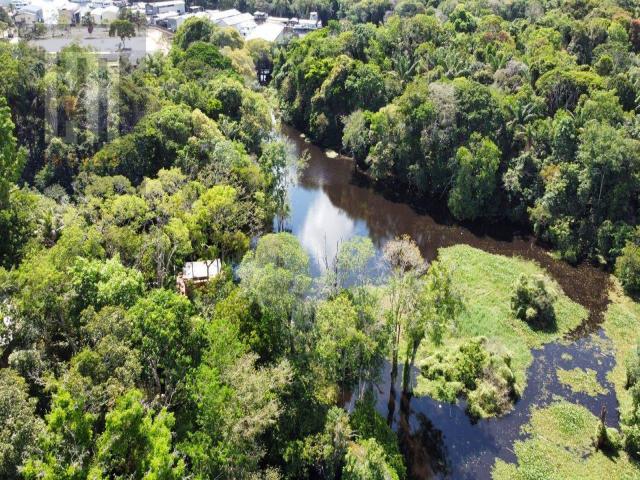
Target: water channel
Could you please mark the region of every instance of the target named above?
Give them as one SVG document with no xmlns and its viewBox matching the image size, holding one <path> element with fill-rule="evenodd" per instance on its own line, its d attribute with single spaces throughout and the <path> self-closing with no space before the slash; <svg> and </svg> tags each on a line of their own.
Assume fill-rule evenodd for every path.
<svg viewBox="0 0 640 480">
<path fill-rule="evenodd" d="M 546 405 L 557 395 L 583 405 L 597 415 L 603 405 L 608 409 L 607 422 L 612 426 L 618 425 L 617 402 L 613 388 L 605 376 L 615 363 L 612 356 L 601 347 L 604 336 L 599 326 L 607 301 L 608 275 L 602 271 L 585 264 L 575 267 L 555 259 L 530 236 L 488 226 L 482 231 L 461 226 L 447 218 L 446 214 L 434 213 L 428 207 L 423 210 L 394 199 L 394 192 L 380 193 L 354 172 L 352 160 L 339 156 L 327 155 L 325 151 L 307 142 L 299 132 L 284 125 L 281 130 L 298 155 L 308 151 L 308 163 L 304 171 L 289 189 L 290 215 L 280 226 L 296 235 L 312 258 L 314 273 L 320 273 L 324 258 L 332 258 L 339 241 L 356 236 L 369 236 L 378 250 L 390 239 L 407 233 L 416 241 L 427 260 L 434 260 L 439 248 L 462 243 L 493 253 L 534 260 L 549 272 L 571 299 L 586 307 L 590 313 L 587 322 L 562 342 L 548 344 L 534 352 L 534 360 L 529 369 L 527 386 L 512 411 L 502 417 L 473 423 L 465 412 L 465 405 L 461 402 L 455 405 L 435 401 L 427 397 L 400 398 L 399 394 L 393 393 L 393 411 L 389 412 L 390 387 L 388 371 L 382 375 L 386 383 L 377 386 L 379 391 L 378 411 L 386 417 L 390 416 L 399 435 L 411 479 L 490 479 L 492 467 L 497 457 L 510 462 L 514 462 L 513 441 L 523 438 L 520 427 L 528 422 L 532 405 Z M 610 392 L 596 397 L 573 393 L 556 379 L 556 370 L 559 366 L 566 369 L 578 367 L 596 370 L 599 382 Z"/>
</svg>

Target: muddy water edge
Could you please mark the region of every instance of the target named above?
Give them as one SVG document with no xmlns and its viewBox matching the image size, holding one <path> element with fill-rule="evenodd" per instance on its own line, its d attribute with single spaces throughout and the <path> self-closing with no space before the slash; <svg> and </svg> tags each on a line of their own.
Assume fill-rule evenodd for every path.
<svg viewBox="0 0 640 480">
<path fill-rule="evenodd" d="M 428 262 L 436 257 L 438 249 L 458 244 L 466 244 L 491 253 L 519 257 L 537 262 L 558 282 L 566 294 L 589 311 L 588 320 L 564 341 L 550 344 L 533 351 L 534 360 L 527 373 L 528 383 L 513 410 L 500 418 L 472 422 L 466 414 L 464 402 L 453 405 L 439 402 L 427 397 L 401 397 L 399 386 L 390 386 L 388 370 L 383 373 L 383 383 L 378 386 L 378 411 L 390 419 L 399 436 L 411 478 L 489 479 L 496 458 L 514 462 L 513 442 L 522 438 L 521 427 L 529 421 L 531 406 L 542 406 L 559 396 L 583 405 L 597 415 L 604 404 L 609 412 L 616 412 L 618 405 L 613 388 L 605 377 L 616 361 L 601 347 L 604 336 L 599 325 L 607 305 L 608 273 L 586 264 L 575 267 L 553 258 L 532 236 L 489 225 L 480 231 L 459 225 L 442 214 L 432 214 L 438 208 L 418 208 L 394 199 L 399 193 L 378 191 L 354 171 L 353 162 L 345 157 L 329 155 L 322 149 L 307 142 L 296 129 L 283 125 L 280 130 L 298 156 L 307 151 L 308 163 L 303 173 L 289 186 L 290 214 L 286 219 L 279 219 L 277 223 L 297 236 L 312 258 L 314 273 L 319 274 L 324 257 L 331 258 L 339 242 L 356 235 L 368 236 L 379 251 L 388 239 L 405 234 L 414 238 Z M 558 368 L 590 368 L 596 371 L 600 382 L 609 392 L 595 397 L 573 393 L 558 381 L 555 373 Z M 617 415 L 611 414 L 607 421 L 612 426 L 618 425 Z"/>
</svg>

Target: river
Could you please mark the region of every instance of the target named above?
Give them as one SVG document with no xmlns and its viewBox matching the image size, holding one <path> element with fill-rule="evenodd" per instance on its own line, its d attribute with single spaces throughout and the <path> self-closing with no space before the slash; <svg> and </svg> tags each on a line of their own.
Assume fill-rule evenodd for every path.
<svg viewBox="0 0 640 480">
<path fill-rule="evenodd" d="M 609 412 L 617 412 L 618 405 L 612 385 L 605 378 L 615 362 L 611 355 L 601 349 L 603 334 L 599 326 L 607 303 L 608 277 L 605 272 L 585 264 L 575 267 L 555 259 L 530 236 L 488 226 L 480 230 L 467 228 L 452 221 L 443 213 L 434 214 L 394 199 L 393 192 L 383 194 L 373 188 L 360 176 L 354 173 L 353 162 L 349 158 L 329 156 L 320 148 L 309 143 L 294 129 L 282 125 L 282 132 L 298 155 L 308 151 L 308 163 L 302 174 L 289 186 L 290 215 L 277 223 L 298 237 L 312 259 L 314 274 L 320 273 L 325 258 L 332 258 L 339 241 L 356 236 L 368 236 L 379 251 L 388 239 L 407 233 L 415 240 L 427 261 L 434 260 L 439 248 L 463 243 L 493 253 L 534 260 L 548 271 L 570 298 L 588 309 L 589 317 L 583 326 L 571 333 L 567 341 L 549 344 L 534 352 L 534 360 L 528 371 L 528 383 L 522 395 L 511 412 L 499 418 L 471 423 L 462 401 L 455 405 L 438 402 L 426 397 L 401 398 L 393 392 L 391 403 L 388 371 L 383 376 L 387 383 L 378 386 L 379 394 L 378 410 L 386 417 L 388 413 L 399 435 L 411 479 L 441 478 L 446 479 L 490 479 L 492 467 L 496 458 L 514 462 L 513 441 L 522 438 L 521 426 L 528 422 L 532 405 L 545 405 L 556 395 L 585 406 L 597 415 L 604 404 Z M 599 382 L 607 388 L 609 393 L 592 397 L 582 394 L 574 394 L 557 380 L 555 371 L 559 368 L 591 368 L 597 372 Z M 606 421 L 613 427 L 618 423 L 617 414 L 610 413 Z"/>
</svg>

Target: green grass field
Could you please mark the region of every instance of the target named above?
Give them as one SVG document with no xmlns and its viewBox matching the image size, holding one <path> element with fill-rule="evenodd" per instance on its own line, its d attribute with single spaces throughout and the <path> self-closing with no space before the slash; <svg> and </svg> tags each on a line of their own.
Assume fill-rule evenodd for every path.
<svg viewBox="0 0 640 480">
<path fill-rule="evenodd" d="M 594 439 L 599 419 L 583 407 L 562 400 L 542 409 L 534 409 L 529 423 L 522 430 L 530 436 L 527 440 L 515 442 L 514 449 L 517 456 L 517 464 L 509 464 L 498 459 L 493 471 L 493 480 L 523 480 L 527 479 L 564 480 L 599 480 L 604 478 L 620 480 L 640 479 L 640 465 L 631 459 L 622 448 L 610 456 L 594 449 Z M 640 342 L 640 305 L 625 295 L 614 278 L 610 298 L 611 302 L 605 314 L 603 328 L 609 340 L 606 345 L 616 357 L 616 365 L 607 377 L 614 386 L 622 413 L 630 408 L 630 395 L 625 388 L 626 378 L 626 361 Z M 559 369 L 559 379 L 579 390 L 594 392 L 598 387 L 594 372 Z"/>
<path fill-rule="evenodd" d="M 515 442 L 514 451 L 517 457 L 517 464 L 510 464 L 498 459 L 492 471 L 494 480 L 598 480 L 606 479 L 629 480 L 640 478 L 640 470 L 623 449 L 611 455 L 595 450 L 594 440 L 599 420 L 584 407 L 563 401 L 558 401 L 545 408 L 533 410 L 530 422 L 522 428 L 529 437 L 525 440 Z"/>
<path fill-rule="evenodd" d="M 640 340 L 640 305 L 624 294 L 620 286 L 615 281 L 610 296 L 611 302 L 605 314 L 605 320 L 603 326 L 605 332 L 611 343 L 611 347 L 616 358 L 616 365 L 608 375 L 608 379 L 614 386 L 620 405 L 621 412 L 627 411 L 631 405 L 631 397 L 625 388 L 626 380 L 626 361 L 632 355 Z"/>
<path fill-rule="evenodd" d="M 597 379 L 597 375 L 596 370 L 576 368 L 568 370 L 560 368 L 557 371 L 558 378 L 561 383 L 570 387 L 571 390 L 575 393 L 585 393 L 591 396 L 595 396 L 608 393 L 608 389 L 601 385 Z"/>
<path fill-rule="evenodd" d="M 464 245 L 458 245 L 439 250 L 439 259 L 449 267 L 454 281 L 463 299 L 465 308 L 458 320 L 457 331 L 444 342 L 449 344 L 477 336 L 485 336 L 496 351 L 505 350 L 510 353 L 518 387 L 521 392 L 526 382 L 526 371 L 532 360 L 531 349 L 540 347 L 544 344 L 561 338 L 565 333 L 578 326 L 588 316 L 585 308 L 572 301 L 564 294 L 559 286 L 542 268 L 532 261 L 492 254 Z M 521 274 L 542 276 L 549 291 L 553 292 L 556 298 L 554 305 L 557 319 L 557 329 L 553 331 L 542 331 L 533 329 L 526 323 L 514 317 L 511 312 L 510 303 L 513 286 Z M 416 363 L 418 367 L 427 356 L 434 351 L 434 345 L 425 341 L 421 346 Z M 420 377 L 414 393 L 419 394 L 431 394 L 428 382 Z"/>
</svg>

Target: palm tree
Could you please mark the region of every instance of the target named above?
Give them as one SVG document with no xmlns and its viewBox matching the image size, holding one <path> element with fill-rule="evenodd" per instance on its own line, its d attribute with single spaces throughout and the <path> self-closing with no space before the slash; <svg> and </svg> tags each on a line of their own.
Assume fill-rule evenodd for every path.
<svg viewBox="0 0 640 480">
<path fill-rule="evenodd" d="M 396 54 L 393 58 L 394 68 L 403 84 L 410 80 L 415 70 L 418 65 L 418 61 L 412 61 L 406 53 L 402 52 Z"/>
<path fill-rule="evenodd" d="M 510 118 L 507 122 L 507 127 L 513 134 L 514 141 L 519 142 L 524 142 L 525 146 L 525 150 L 529 150 L 531 147 L 534 135 L 533 121 L 540 117 L 539 116 L 535 104 L 531 103 L 519 104 L 508 106 L 508 109 Z"/>
</svg>

